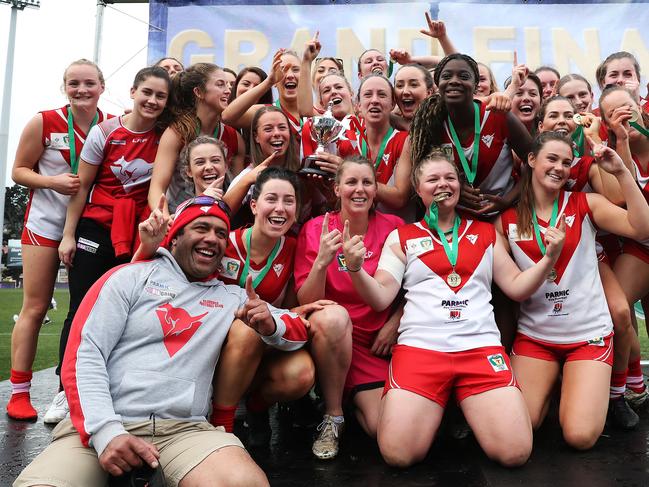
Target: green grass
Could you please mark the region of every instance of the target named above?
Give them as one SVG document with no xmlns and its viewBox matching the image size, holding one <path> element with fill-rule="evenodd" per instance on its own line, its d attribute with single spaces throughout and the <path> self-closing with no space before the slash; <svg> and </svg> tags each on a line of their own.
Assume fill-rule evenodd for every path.
<svg viewBox="0 0 649 487">
<path fill-rule="evenodd" d="M 38 349 L 33 369 L 35 371 L 54 366 L 58 363 L 58 354 L 59 338 L 63 323 L 67 313 L 69 301 L 69 295 L 67 290 L 56 290 L 54 296 L 58 305 L 58 310 L 48 310 L 48 315 L 53 322 L 41 328 L 38 344 Z M 9 378 L 10 365 L 11 333 L 14 325 L 13 315 L 19 313 L 22 303 L 22 289 L 0 289 L 0 380 L 5 380 Z M 639 325 L 641 346 L 643 359 L 649 359 L 649 340 L 643 321 L 638 319 Z"/>
<path fill-rule="evenodd" d="M 33 368 L 34 371 L 54 366 L 58 361 L 59 338 L 63 323 L 68 311 L 69 295 L 68 290 L 56 290 L 54 296 L 57 302 L 57 310 L 49 310 L 48 315 L 52 321 L 47 325 L 43 325 L 41 329 L 38 344 L 38 349 Z M 14 324 L 13 315 L 19 313 L 22 305 L 22 289 L 0 289 L 0 380 L 8 379 L 10 370 L 11 335 Z"/>
</svg>

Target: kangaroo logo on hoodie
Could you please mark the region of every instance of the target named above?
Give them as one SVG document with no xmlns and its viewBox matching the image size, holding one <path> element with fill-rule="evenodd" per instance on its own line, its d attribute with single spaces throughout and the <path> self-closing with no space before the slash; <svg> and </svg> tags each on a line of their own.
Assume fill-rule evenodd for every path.
<svg viewBox="0 0 649 487">
<path fill-rule="evenodd" d="M 207 312 L 197 316 L 192 316 L 183 309 L 174 307 L 168 303 L 157 308 L 156 313 L 161 324 L 164 336 L 163 342 L 171 358 L 188 342 L 202 324 L 200 320 L 208 314 Z"/>
</svg>

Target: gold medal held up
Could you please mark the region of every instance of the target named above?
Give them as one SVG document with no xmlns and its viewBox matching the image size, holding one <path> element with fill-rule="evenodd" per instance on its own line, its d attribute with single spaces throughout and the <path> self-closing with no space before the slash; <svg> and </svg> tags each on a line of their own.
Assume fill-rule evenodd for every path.
<svg viewBox="0 0 649 487">
<path fill-rule="evenodd" d="M 462 280 L 460 275 L 453 270 L 447 277 L 446 280 L 449 286 L 454 288 L 459 286 L 461 284 Z"/>
</svg>

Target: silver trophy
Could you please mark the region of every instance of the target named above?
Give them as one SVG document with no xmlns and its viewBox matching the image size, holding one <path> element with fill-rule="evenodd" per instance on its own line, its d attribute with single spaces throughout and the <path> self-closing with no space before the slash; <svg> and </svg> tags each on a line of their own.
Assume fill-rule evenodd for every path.
<svg viewBox="0 0 649 487">
<path fill-rule="evenodd" d="M 320 116 L 315 116 L 310 118 L 311 124 L 310 133 L 312 138 L 318 144 L 314 154 L 306 157 L 304 162 L 304 166 L 300 171 L 301 174 L 310 174 L 332 178 L 333 174 L 323 170 L 318 167 L 317 162 L 319 159 L 318 154 L 326 152 L 325 146 L 337 140 L 343 128 L 342 123 L 335 119 L 332 113 L 333 102 L 330 101 L 324 114 Z"/>
</svg>

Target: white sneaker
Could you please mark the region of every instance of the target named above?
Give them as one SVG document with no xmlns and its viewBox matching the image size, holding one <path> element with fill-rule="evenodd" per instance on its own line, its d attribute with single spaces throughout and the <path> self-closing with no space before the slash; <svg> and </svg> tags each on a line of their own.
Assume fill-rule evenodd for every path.
<svg viewBox="0 0 649 487">
<path fill-rule="evenodd" d="M 15 324 L 18 321 L 19 317 L 19 315 L 18 314 L 14 314 L 13 316 L 13 320 Z"/>
<path fill-rule="evenodd" d="M 43 422 L 47 424 L 56 424 L 60 422 L 65 419 L 69 412 L 68 402 L 64 391 L 60 391 L 54 398 L 46 413 L 43 418 Z"/>
</svg>

